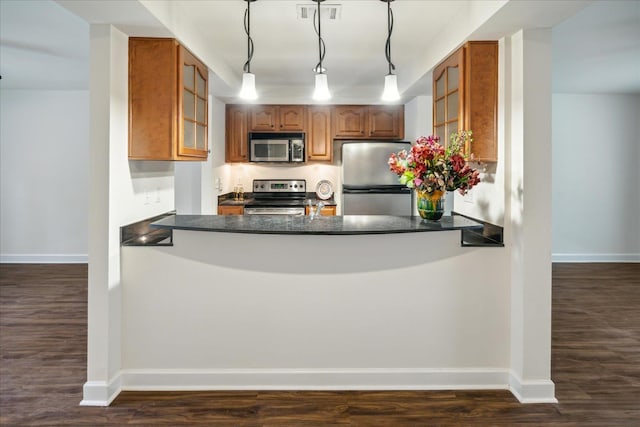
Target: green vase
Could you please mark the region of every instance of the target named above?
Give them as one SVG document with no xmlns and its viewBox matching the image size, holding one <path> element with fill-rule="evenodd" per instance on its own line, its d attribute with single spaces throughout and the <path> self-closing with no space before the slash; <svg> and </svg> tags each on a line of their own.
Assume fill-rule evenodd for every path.
<svg viewBox="0 0 640 427">
<path fill-rule="evenodd" d="M 444 213 L 445 199 L 445 192 L 438 190 L 431 192 L 417 190 L 417 206 L 420 217 L 426 220 L 433 221 L 437 221 L 441 219 Z"/>
</svg>

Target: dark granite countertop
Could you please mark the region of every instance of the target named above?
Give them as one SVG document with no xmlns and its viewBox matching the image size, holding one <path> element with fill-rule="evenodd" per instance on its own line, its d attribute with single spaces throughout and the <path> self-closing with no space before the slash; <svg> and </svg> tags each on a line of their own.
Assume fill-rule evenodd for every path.
<svg viewBox="0 0 640 427">
<path fill-rule="evenodd" d="M 172 211 L 120 227 L 120 237 L 121 245 L 126 246 L 172 246 L 172 232 L 170 229 L 152 228 L 150 224 L 163 218 L 174 215 L 176 211 Z"/>
<path fill-rule="evenodd" d="M 317 235 L 348 235 L 428 232 L 470 229 L 482 230 L 483 224 L 461 216 L 445 216 L 438 222 L 427 222 L 418 217 L 400 216 L 365 215 L 323 216 L 312 219 L 306 216 L 266 215 L 234 216 L 202 215 L 172 215 L 155 222 L 150 225 L 157 228 L 200 231 L 239 233 L 266 234 Z"/>
</svg>

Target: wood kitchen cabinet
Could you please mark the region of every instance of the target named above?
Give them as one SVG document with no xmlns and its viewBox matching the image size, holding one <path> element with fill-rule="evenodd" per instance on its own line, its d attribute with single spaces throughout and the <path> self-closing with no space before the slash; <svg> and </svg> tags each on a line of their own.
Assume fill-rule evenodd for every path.
<svg viewBox="0 0 640 427">
<path fill-rule="evenodd" d="M 248 108 L 244 105 L 232 105 L 228 104 L 226 107 L 225 128 L 225 161 L 229 163 L 238 162 L 248 162 Z"/>
<path fill-rule="evenodd" d="M 333 158 L 333 139 L 363 139 L 400 140 L 404 138 L 404 105 L 384 105 L 257 105 L 230 104 L 226 105 L 226 134 L 225 159 L 228 163 L 249 161 L 248 146 L 248 132 L 305 132 L 306 160 L 310 162 L 319 161 L 331 162 Z"/>
<path fill-rule="evenodd" d="M 218 215 L 243 215 L 244 213 L 244 207 L 242 206 L 218 206 Z"/>
<path fill-rule="evenodd" d="M 208 68 L 175 39 L 161 38 L 129 38 L 129 160 L 206 160 L 208 153 L 208 114 L 207 110 L 208 78 Z"/>
<path fill-rule="evenodd" d="M 332 161 L 333 147 L 331 133 L 331 108 L 327 106 L 309 106 L 307 113 L 308 120 L 307 127 L 306 143 L 307 161 Z"/>
<path fill-rule="evenodd" d="M 388 140 L 393 139 L 404 139 L 404 105 L 398 105 L 389 106 L 385 105 L 339 105 L 334 107 L 332 120 L 334 125 L 334 137 L 337 139 L 384 139 Z"/>
<path fill-rule="evenodd" d="M 321 215 L 324 216 L 335 216 L 336 214 L 336 207 L 337 206 L 334 205 L 330 206 L 324 206 L 321 210 Z M 305 206 L 305 215 L 309 215 L 310 214 L 310 210 L 309 206 Z"/>
<path fill-rule="evenodd" d="M 355 106 L 351 105 L 340 105 L 334 107 L 333 116 L 334 134 L 335 138 L 363 138 L 366 136 L 367 120 L 367 106 L 359 105 Z"/>
<path fill-rule="evenodd" d="M 467 43 L 448 57 L 433 70 L 433 134 L 440 137 L 442 143 L 448 144 L 451 133 L 461 130 L 471 130 L 473 141 L 470 147 L 465 147 L 465 152 L 472 161 L 491 162 L 497 161 L 497 122 L 498 86 L 498 41 L 475 41 Z"/>
<path fill-rule="evenodd" d="M 368 135 L 373 138 L 400 139 L 404 139 L 404 106 L 397 106 L 375 105 L 368 107 Z"/>
<path fill-rule="evenodd" d="M 302 105 L 256 105 L 251 108 L 249 129 L 253 132 L 305 132 L 305 118 L 306 106 Z"/>
</svg>

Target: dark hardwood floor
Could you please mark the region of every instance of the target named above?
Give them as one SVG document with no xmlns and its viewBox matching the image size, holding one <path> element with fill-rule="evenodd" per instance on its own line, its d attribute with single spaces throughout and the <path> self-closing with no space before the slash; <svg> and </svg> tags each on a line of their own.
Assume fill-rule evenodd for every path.
<svg viewBox="0 0 640 427">
<path fill-rule="evenodd" d="M 403 392 L 123 392 L 109 408 L 80 407 L 86 362 L 86 265 L 5 265 L 0 265 L 0 426 L 123 425 L 158 426 L 329 426 L 333 425 L 390 426 L 640 426 L 640 264 L 559 264 L 553 266 L 553 329 L 552 378 L 556 384 L 558 404 L 521 404 L 507 391 Z"/>
</svg>

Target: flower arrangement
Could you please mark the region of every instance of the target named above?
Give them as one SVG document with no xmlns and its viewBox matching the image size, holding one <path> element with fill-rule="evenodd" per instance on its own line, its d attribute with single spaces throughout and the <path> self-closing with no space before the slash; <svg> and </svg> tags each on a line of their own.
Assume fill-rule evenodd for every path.
<svg viewBox="0 0 640 427">
<path fill-rule="evenodd" d="M 429 195 L 437 194 L 439 199 L 445 191 L 457 190 L 463 194 L 480 182 L 478 171 L 470 167 L 466 162 L 466 158 L 463 152 L 464 146 L 472 141 L 472 131 L 459 131 L 451 134 L 449 146 L 445 148 L 439 144 L 439 136 L 419 137 L 408 153 L 406 150 L 391 154 L 388 163 L 391 171 L 399 175 L 401 184 Z"/>
</svg>

